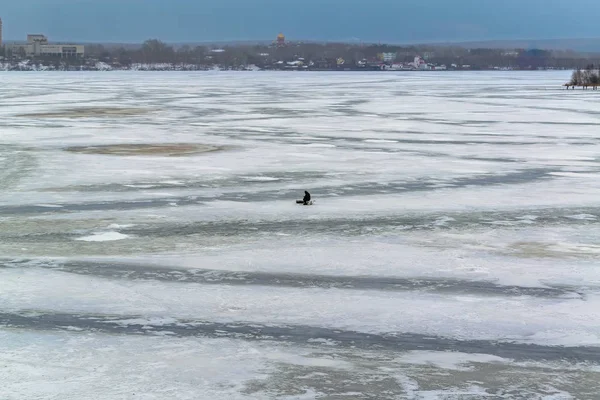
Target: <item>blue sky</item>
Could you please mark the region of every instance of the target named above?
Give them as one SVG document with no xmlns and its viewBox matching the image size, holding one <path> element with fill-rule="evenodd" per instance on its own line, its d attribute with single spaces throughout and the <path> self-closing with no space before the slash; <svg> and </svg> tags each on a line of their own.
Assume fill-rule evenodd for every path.
<svg viewBox="0 0 600 400">
<path fill-rule="evenodd" d="M 157 38 L 171 42 L 193 42 L 227 40 L 270 40 L 281 30 L 291 39 L 320 40 L 355 40 L 395 43 L 513 39 L 599 38 L 600 0 L 300 0 L 17 0 L 0 0 L 0 15 L 4 23 L 4 37 L 8 40 L 22 40 L 27 33 L 45 33 L 53 40 L 67 40 L 101 42 L 140 42 L 149 38 Z"/>
</svg>

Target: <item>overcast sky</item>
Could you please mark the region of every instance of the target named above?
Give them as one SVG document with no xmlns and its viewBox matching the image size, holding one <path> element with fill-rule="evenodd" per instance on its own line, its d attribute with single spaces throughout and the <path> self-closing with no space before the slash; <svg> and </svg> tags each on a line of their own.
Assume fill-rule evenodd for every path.
<svg viewBox="0 0 600 400">
<path fill-rule="evenodd" d="M 272 40 L 280 30 L 291 40 L 332 40 L 399 43 L 437 41 L 456 41 L 504 39 L 600 38 L 600 0 L 0 0 L 5 40 L 22 40 L 27 33 L 45 33 L 54 41 L 139 42 L 149 38 L 157 38 L 170 42 L 191 42 L 233 40 Z"/>
</svg>

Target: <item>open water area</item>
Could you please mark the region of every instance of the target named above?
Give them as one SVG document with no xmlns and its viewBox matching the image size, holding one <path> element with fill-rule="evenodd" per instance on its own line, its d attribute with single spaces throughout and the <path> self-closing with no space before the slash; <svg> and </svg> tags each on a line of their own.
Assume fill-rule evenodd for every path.
<svg viewBox="0 0 600 400">
<path fill-rule="evenodd" d="M 571 72 L 330 73 L 214 72 L 0 73 L 0 399 L 520 399 L 535 400 L 600 399 L 600 93 L 562 89 Z M 307 189 L 316 201 L 311 207 L 294 204 Z"/>
</svg>

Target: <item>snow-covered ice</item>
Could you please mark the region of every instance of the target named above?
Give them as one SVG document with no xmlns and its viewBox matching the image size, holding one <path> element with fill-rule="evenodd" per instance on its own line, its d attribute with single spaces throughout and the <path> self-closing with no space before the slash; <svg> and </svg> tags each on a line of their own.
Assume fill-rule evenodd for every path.
<svg viewBox="0 0 600 400">
<path fill-rule="evenodd" d="M 122 240 L 128 238 L 128 235 L 125 235 L 118 232 L 112 231 L 106 232 L 96 233 L 92 235 L 79 238 L 75 239 L 81 241 L 94 242 L 111 241 Z"/>
<path fill-rule="evenodd" d="M 5 399 L 141 398 L 146 399 L 303 399 L 326 398 L 379 399 L 564 399 L 595 398 L 600 391 L 600 188 L 599 93 L 560 90 L 569 72 L 373 73 L 174 73 L 133 72 L 37 74 L 2 73 L 0 101 L 0 398 Z M 294 204 L 308 189 L 317 203 L 309 208 Z"/>
</svg>

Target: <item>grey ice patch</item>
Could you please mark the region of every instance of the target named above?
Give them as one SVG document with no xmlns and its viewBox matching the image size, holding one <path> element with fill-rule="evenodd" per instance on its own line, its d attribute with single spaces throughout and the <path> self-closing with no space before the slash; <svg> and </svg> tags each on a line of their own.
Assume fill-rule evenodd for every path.
<svg viewBox="0 0 600 400">
<path fill-rule="evenodd" d="M 244 322 L 227 323 L 185 319 L 166 318 L 158 323 L 141 316 L 89 314 L 50 313 L 30 311 L 18 313 L 0 313 L 0 326 L 17 329 L 52 331 L 73 331 L 78 329 L 109 334 L 132 335 L 162 335 L 167 331 L 172 336 L 184 337 L 193 336 L 213 338 L 230 338 L 254 341 L 270 341 L 300 345 L 322 346 L 329 348 L 336 346 L 342 349 L 353 349 L 391 351 L 450 351 L 471 354 L 487 354 L 517 361 L 561 360 L 571 362 L 589 362 L 600 363 L 600 347 L 584 346 L 570 347 L 537 345 L 487 340 L 464 340 L 410 333 L 390 333 L 372 334 L 354 331 L 302 325 L 266 325 Z M 320 339 L 326 342 L 321 344 L 313 339 Z"/>
<path fill-rule="evenodd" d="M 189 236 L 208 238 L 225 237 L 241 237 L 246 236 L 254 238 L 276 235 L 294 235 L 300 237 L 307 235 L 336 235 L 346 237 L 368 234 L 382 234 L 400 231 L 419 231 L 486 228 L 497 225 L 512 226 L 572 226 L 597 224 L 599 220 L 590 218 L 580 219 L 568 218 L 572 215 L 580 213 L 592 216 L 600 215 L 600 208 L 563 209 L 562 208 L 533 210 L 525 221 L 522 210 L 419 214 L 412 214 L 388 216 L 376 216 L 345 218 L 340 217 L 319 219 L 249 220 L 174 222 L 143 224 L 119 229 L 120 233 L 137 238 L 178 238 Z M 72 241 L 88 232 L 45 232 L 37 229 L 33 231 L 0 231 L 0 243 L 51 243 Z M 190 198 L 175 202 L 178 206 L 203 204 L 196 199 Z M 24 206 L 55 213 L 62 212 L 64 208 L 49 208 L 42 205 L 36 206 Z M 166 207 L 175 200 L 154 201 L 154 207 Z M 128 210 L 138 208 L 136 204 L 124 203 Z M 114 207 L 114 203 L 106 206 L 107 210 Z"/>
<path fill-rule="evenodd" d="M 18 185 L 21 180 L 33 172 L 37 166 L 37 160 L 34 156 L 33 153 L 25 149 L 9 145 L 0 145 L 0 190 L 4 190 L 12 188 Z"/>
<path fill-rule="evenodd" d="M 238 286 L 261 286 L 305 288 L 394 291 L 415 291 L 431 293 L 513 297 L 526 296 L 545 298 L 582 298 L 579 288 L 562 286 L 536 287 L 529 287 L 510 285 L 501 285 L 491 282 L 454 279 L 408 278 L 365 276 L 341 276 L 306 274 L 231 271 L 204 269 L 177 268 L 128 263 L 78 262 L 58 263 L 50 261 L 41 263 L 37 262 L 0 263 L 0 268 L 5 267 L 21 268 L 25 266 L 42 267 L 74 274 L 114 279 L 141 280 L 171 282 Z"/>
<path fill-rule="evenodd" d="M 243 393 L 271 398 L 300 398 L 307 393 L 318 394 L 310 398 L 367 400 L 432 399 L 495 399 L 527 400 L 538 399 L 594 399 L 600 388 L 600 373 L 592 367 L 569 368 L 570 364 L 560 364 L 550 369 L 546 363 L 536 363 L 524 366 L 505 359 L 499 362 L 478 361 L 476 357 L 465 364 L 465 368 L 451 369 L 440 367 L 433 364 L 420 365 L 411 362 L 409 352 L 398 358 L 398 353 L 382 351 L 350 352 L 336 348 L 329 351 L 322 349 L 306 355 L 303 360 L 307 364 L 282 361 L 276 362 L 268 376 L 250 381 Z M 436 356 L 466 356 L 459 353 L 430 353 Z"/>
<path fill-rule="evenodd" d="M 425 180 L 412 182 L 387 182 L 383 184 L 376 182 L 364 182 L 347 185 L 342 188 L 338 186 L 320 187 L 317 194 L 321 198 L 335 197 L 343 190 L 345 196 L 363 196 L 381 193 L 383 191 L 392 194 L 399 193 L 433 191 L 438 190 L 440 184 L 453 185 L 445 190 L 469 187 L 483 187 L 499 185 L 524 184 L 552 178 L 551 173 L 556 170 L 540 168 L 538 169 L 528 169 L 516 172 L 494 175 L 489 174 L 469 177 L 459 178 L 445 182 L 429 182 Z M 33 205 L 4 206 L 0 208 L 0 214 L 15 214 L 60 213 L 78 211 L 125 210 L 168 207 L 170 203 L 175 202 L 181 206 L 197 204 L 214 201 L 256 202 L 280 200 L 284 198 L 292 199 L 297 195 L 298 189 L 286 189 L 284 190 L 268 190 L 252 192 L 234 192 L 222 193 L 216 196 L 192 196 L 126 201 L 116 201 L 58 204 L 63 208 L 55 210 L 51 210 Z"/>
</svg>

